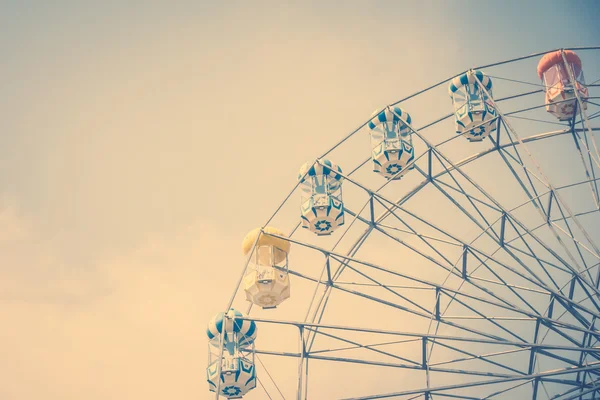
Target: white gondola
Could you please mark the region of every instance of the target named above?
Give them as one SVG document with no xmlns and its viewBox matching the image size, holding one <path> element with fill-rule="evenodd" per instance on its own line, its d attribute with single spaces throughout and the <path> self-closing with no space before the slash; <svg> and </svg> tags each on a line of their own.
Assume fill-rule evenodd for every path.
<svg viewBox="0 0 600 400">
<path fill-rule="evenodd" d="M 584 79 L 581 60 L 574 51 L 564 50 L 564 53 L 559 50 L 554 52 L 548 53 L 542 57 L 537 68 L 538 75 L 545 87 L 545 98 L 546 110 L 561 121 L 572 119 L 575 113 L 577 100 L 575 94 L 575 89 L 577 90 L 582 101 L 583 109 L 587 109 L 587 99 L 589 95 Z M 572 72 L 576 82 L 571 82 L 570 73 Z M 564 62 L 563 54 L 567 61 L 567 67 Z"/>
<path fill-rule="evenodd" d="M 241 244 L 244 255 L 252 254 L 244 280 L 244 287 L 247 300 L 265 309 L 277 307 L 282 302 L 290 296 L 290 283 L 287 258 L 291 246 L 289 241 L 269 235 L 286 236 L 276 228 L 266 227 L 261 232 L 260 228 L 255 229 L 246 236 Z"/>
<path fill-rule="evenodd" d="M 371 155 L 374 171 L 388 179 L 399 179 L 405 174 L 407 166 L 410 162 L 414 160 L 414 149 L 412 143 L 412 132 L 409 127 L 411 123 L 411 116 L 401 108 L 396 106 L 390 109 L 386 109 L 380 112 L 376 111 L 368 125 L 370 129 L 371 145 L 372 150 Z M 409 169 L 415 168 L 411 166 Z"/>
<path fill-rule="evenodd" d="M 209 339 L 208 352 L 209 356 L 207 372 L 207 379 L 210 391 L 216 392 L 220 381 L 220 394 L 231 399 L 238 399 L 256 387 L 256 371 L 254 359 L 254 341 L 256 337 L 257 329 L 255 322 L 236 319 L 245 316 L 240 312 L 230 308 L 227 314 L 221 313 L 214 316 L 208 324 L 207 335 Z M 222 366 L 219 376 L 219 362 Z M 222 357 L 220 357 L 221 351 L 222 342 Z"/>
<path fill-rule="evenodd" d="M 470 141 L 481 141 L 496 130 L 496 122 L 497 112 L 492 102 L 492 98 L 487 96 L 486 91 L 492 96 L 492 80 L 482 72 L 477 70 L 471 70 L 463 74 L 456 77 L 451 81 L 448 91 L 453 103 L 455 119 L 456 133 L 464 136 Z M 481 86 L 486 87 L 484 91 Z"/>
<path fill-rule="evenodd" d="M 322 159 L 312 164 L 306 163 L 301 167 L 298 178 L 300 181 L 303 194 L 301 208 L 302 227 L 320 236 L 331 234 L 335 229 L 344 224 L 344 207 L 342 197 L 342 185 L 343 177 L 339 174 L 343 172 L 340 167 L 327 159 Z"/>
</svg>

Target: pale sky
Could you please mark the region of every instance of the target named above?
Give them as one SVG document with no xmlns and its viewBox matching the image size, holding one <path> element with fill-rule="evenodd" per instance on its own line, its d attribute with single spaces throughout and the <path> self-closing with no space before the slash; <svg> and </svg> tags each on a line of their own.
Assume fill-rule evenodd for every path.
<svg viewBox="0 0 600 400">
<path fill-rule="evenodd" d="M 136 2 L 0 1 L 0 129 L 0 398 L 4 400 L 137 399 L 207 399 L 205 323 L 226 306 L 244 262 L 239 245 L 248 231 L 263 224 L 294 185 L 300 164 L 319 155 L 368 118 L 375 109 L 473 66 L 561 47 L 598 45 L 600 12 L 596 2 L 455 1 L 299 2 Z M 296 377 L 280 376 L 283 387 L 293 390 Z M 299 287 L 292 296 L 310 296 L 309 288 Z M 259 388 L 246 398 L 265 399 Z M 449 112 L 437 108 L 432 116 Z M 427 116 L 427 108 L 414 111 Z"/>
</svg>

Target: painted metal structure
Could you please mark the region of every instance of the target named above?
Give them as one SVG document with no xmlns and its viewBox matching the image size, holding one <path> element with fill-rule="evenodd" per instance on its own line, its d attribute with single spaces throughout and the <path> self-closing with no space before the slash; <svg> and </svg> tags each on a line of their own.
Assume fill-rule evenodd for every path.
<svg viewBox="0 0 600 400">
<path fill-rule="evenodd" d="M 406 121 L 394 108 L 419 96 L 425 96 L 467 74 L 486 104 L 493 108 L 495 129 L 470 139 L 486 137 L 469 156 L 464 156 L 465 142 L 446 126 L 457 116 L 450 109 L 418 128 L 407 124 L 415 149 L 412 172 L 399 181 L 370 181 L 372 153 L 345 171 L 335 168 L 336 182 L 345 181 L 346 195 L 342 211 L 348 218 L 343 229 L 338 225 L 336 241 L 302 233 L 299 226 L 312 227 L 306 220 L 285 230 L 289 235 L 270 235 L 292 243 L 298 254 L 311 254 L 310 263 L 294 262 L 303 268 L 288 268 L 289 274 L 315 286 L 313 291 L 292 296 L 289 306 L 306 306 L 305 318 L 291 320 L 275 310 L 257 317 L 250 308 L 247 316 L 233 318 L 282 331 L 277 349 L 267 341 L 258 341 L 255 352 L 265 384 L 245 397 L 249 400 L 269 398 L 422 399 L 524 399 L 585 400 L 600 399 L 600 174 L 600 154 L 596 136 L 600 135 L 600 76 L 593 77 L 585 97 L 578 89 L 573 91 L 576 113 L 567 123 L 556 122 L 539 95 L 545 88 L 535 84 L 535 70 L 517 69 L 521 75 L 502 74 L 517 65 L 549 53 L 543 52 L 479 67 L 495 80 L 497 95 L 506 80 L 515 88 L 494 99 L 485 78 L 469 70 L 434 84 L 385 108 L 394 117 Z M 311 196 L 316 185 L 305 180 L 325 164 L 321 161 L 303 168 L 297 184 L 266 222 L 295 219 L 295 207 L 286 207 L 296 191 L 309 186 Z M 370 135 L 372 116 L 321 156 L 320 160 L 351 147 L 351 138 Z M 275 362 L 281 358 L 296 358 L 298 367 L 284 370 Z M 250 256 L 227 307 L 233 304 L 251 260 Z M 580 47 L 575 51 L 600 57 L 600 47 Z M 586 69 L 600 75 L 600 64 Z M 565 61 L 568 52 L 557 49 Z M 444 219 L 450 212 L 457 221 Z M 571 67 L 570 81 L 577 80 Z M 316 268 L 314 258 L 323 262 Z"/>
</svg>

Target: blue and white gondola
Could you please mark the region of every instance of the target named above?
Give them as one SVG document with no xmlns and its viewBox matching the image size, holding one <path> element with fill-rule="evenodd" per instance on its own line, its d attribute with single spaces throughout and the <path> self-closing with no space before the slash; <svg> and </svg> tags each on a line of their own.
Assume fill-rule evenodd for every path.
<svg viewBox="0 0 600 400">
<path fill-rule="evenodd" d="M 375 112 L 373 118 L 369 121 L 368 126 L 370 128 L 371 146 L 371 156 L 373 163 L 373 171 L 383 176 L 388 179 L 400 179 L 406 171 L 407 165 L 414 160 L 414 148 L 412 144 L 412 132 L 410 125 L 412 121 L 410 114 L 396 105 L 395 107 Z M 412 165 L 408 169 L 413 169 Z"/>
<path fill-rule="evenodd" d="M 476 70 L 471 70 L 454 78 L 449 85 L 448 91 L 453 103 L 455 119 L 456 133 L 464 135 L 470 141 L 481 141 L 496 129 L 496 122 L 497 112 L 490 97 L 484 91 L 481 86 L 483 86 L 488 93 L 492 96 L 492 81 L 487 75 L 480 71 Z"/>
<path fill-rule="evenodd" d="M 301 208 L 302 227 L 311 231 L 319 236 L 331 234 L 336 228 L 344 224 L 344 208 L 341 188 L 343 180 L 341 167 L 327 159 L 321 159 L 314 163 L 305 163 L 300 169 L 298 176 L 303 193 Z"/>
<path fill-rule="evenodd" d="M 210 391 L 215 392 L 221 379 L 220 394 L 228 398 L 240 398 L 248 392 L 256 387 L 256 370 L 254 362 L 254 343 L 257 333 L 256 322 L 238 319 L 243 318 L 244 314 L 231 308 L 226 315 L 222 312 L 214 316 L 209 322 L 206 333 L 209 339 L 209 365 L 207 369 L 207 379 Z M 218 359 L 221 352 L 221 338 L 223 347 L 222 358 Z M 219 376 L 219 362 L 221 366 L 221 372 Z"/>
</svg>

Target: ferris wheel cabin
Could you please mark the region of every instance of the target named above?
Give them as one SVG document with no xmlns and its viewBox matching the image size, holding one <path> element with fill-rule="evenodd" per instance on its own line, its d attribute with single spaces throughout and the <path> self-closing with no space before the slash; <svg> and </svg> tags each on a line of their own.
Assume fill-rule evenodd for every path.
<svg viewBox="0 0 600 400">
<path fill-rule="evenodd" d="M 225 314 L 220 312 L 210 320 L 207 330 L 207 335 L 209 339 L 208 352 L 209 358 L 207 372 L 207 379 L 210 391 L 215 392 L 219 389 L 219 394 L 231 399 L 238 399 L 256 387 L 256 371 L 254 359 L 255 352 L 254 347 L 254 341 L 256 337 L 257 329 L 255 322 L 236 319 L 244 316 L 241 312 L 231 309 Z"/>
<path fill-rule="evenodd" d="M 341 176 L 342 170 L 339 166 L 327 159 L 316 160 L 315 164 L 305 163 L 301 168 L 298 177 L 302 191 L 301 213 L 302 227 L 320 236 L 331 234 L 338 227 L 344 225 L 344 207 L 342 199 L 342 185 L 343 177 Z"/>
<path fill-rule="evenodd" d="M 269 235 L 286 236 L 276 228 L 266 227 L 264 229 L 258 228 L 250 232 L 244 239 L 242 243 L 242 249 L 245 256 L 252 252 L 247 272 L 244 278 L 244 288 L 247 300 L 265 309 L 274 308 L 290 297 L 290 281 L 288 273 L 288 264 L 287 259 L 291 246 L 289 241 Z"/>
<path fill-rule="evenodd" d="M 561 121 L 568 120 L 573 117 L 575 113 L 577 101 L 575 91 L 576 89 L 582 101 L 583 108 L 587 110 L 588 89 L 585 84 L 581 60 L 573 51 L 568 50 L 558 51 L 548 53 L 542 57 L 537 68 L 537 72 L 545 87 L 545 102 L 547 111 Z"/>
<path fill-rule="evenodd" d="M 368 124 L 370 129 L 371 147 L 371 156 L 373 164 L 373 171 L 383 176 L 388 179 L 399 179 L 405 174 L 408 164 L 414 160 L 414 149 L 412 143 L 412 132 L 410 128 L 411 120 L 411 115 L 399 107 L 395 107 L 391 110 L 389 107 L 381 112 L 377 111 L 373 114 L 374 116 Z M 413 169 L 412 165 L 408 169 Z"/>
<path fill-rule="evenodd" d="M 482 72 L 477 70 L 471 70 L 451 80 L 449 87 L 449 94 L 452 99 L 454 109 L 456 133 L 464 135 L 469 141 L 481 141 L 496 129 L 496 119 L 497 113 L 492 100 L 492 80 Z"/>
</svg>

